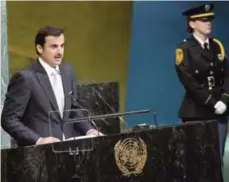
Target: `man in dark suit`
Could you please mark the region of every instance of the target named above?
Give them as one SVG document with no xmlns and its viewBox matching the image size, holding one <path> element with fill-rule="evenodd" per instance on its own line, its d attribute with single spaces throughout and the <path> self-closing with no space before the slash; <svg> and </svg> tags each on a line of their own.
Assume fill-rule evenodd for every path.
<svg viewBox="0 0 229 182">
<path fill-rule="evenodd" d="M 19 146 L 25 146 L 30 145 L 51 143 L 61 141 L 73 137 L 78 132 L 84 135 L 98 135 L 98 131 L 93 127 L 89 121 L 72 124 L 66 124 L 65 120 L 76 117 L 75 112 L 64 112 L 65 110 L 78 109 L 82 108 L 77 100 L 77 81 L 75 77 L 73 68 L 68 63 L 62 63 L 62 59 L 64 54 L 64 33 L 62 29 L 55 27 L 48 26 L 39 30 L 35 38 L 35 46 L 38 57 L 35 63 L 13 75 L 8 86 L 8 89 L 2 112 L 1 122 L 2 128 L 12 136 L 17 142 Z M 59 111 L 57 112 L 52 112 L 50 115 L 50 111 Z"/>
</svg>

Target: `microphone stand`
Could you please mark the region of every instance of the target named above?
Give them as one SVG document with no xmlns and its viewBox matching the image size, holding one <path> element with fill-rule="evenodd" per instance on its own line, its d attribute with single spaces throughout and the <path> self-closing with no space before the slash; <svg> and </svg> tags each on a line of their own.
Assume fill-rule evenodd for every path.
<svg viewBox="0 0 229 182">
<path fill-rule="evenodd" d="M 133 111 L 118 113 L 106 114 L 102 115 L 92 116 L 85 117 L 74 119 L 68 119 L 66 122 L 66 123 L 79 122 L 91 120 L 97 120 L 105 118 L 111 118 L 121 116 L 132 115 L 141 114 L 145 114 L 150 112 L 150 110 L 148 109 L 144 110 L 141 110 Z"/>
<path fill-rule="evenodd" d="M 106 106 L 114 113 L 116 113 L 116 112 L 110 105 L 102 96 L 96 89 L 92 87 L 93 92 L 103 101 L 103 104 L 104 102 Z M 123 122 L 126 126 L 128 129 L 128 124 L 122 117 L 118 116 L 119 120 Z"/>
</svg>

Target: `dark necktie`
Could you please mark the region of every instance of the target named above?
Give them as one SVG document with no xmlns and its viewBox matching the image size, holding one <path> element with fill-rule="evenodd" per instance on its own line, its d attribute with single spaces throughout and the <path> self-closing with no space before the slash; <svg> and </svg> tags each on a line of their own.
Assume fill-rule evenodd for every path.
<svg viewBox="0 0 229 182">
<path fill-rule="evenodd" d="M 208 61 L 212 61 L 214 57 L 212 52 L 208 47 L 208 43 L 204 43 L 204 46 L 203 55 Z"/>
<path fill-rule="evenodd" d="M 204 45 L 204 50 L 208 50 L 208 43 L 205 42 Z"/>
</svg>

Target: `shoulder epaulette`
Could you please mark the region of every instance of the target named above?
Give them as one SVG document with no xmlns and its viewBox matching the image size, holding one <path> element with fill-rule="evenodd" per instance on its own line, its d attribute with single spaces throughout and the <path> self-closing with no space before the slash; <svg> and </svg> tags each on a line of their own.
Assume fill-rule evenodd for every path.
<svg viewBox="0 0 229 182">
<path fill-rule="evenodd" d="M 225 56 L 225 50 L 223 44 L 217 39 L 214 38 L 212 39 L 213 41 L 214 42 L 219 46 L 220 50 L 221 57 L 220 60 L 224 60 Z"/>
</svg>

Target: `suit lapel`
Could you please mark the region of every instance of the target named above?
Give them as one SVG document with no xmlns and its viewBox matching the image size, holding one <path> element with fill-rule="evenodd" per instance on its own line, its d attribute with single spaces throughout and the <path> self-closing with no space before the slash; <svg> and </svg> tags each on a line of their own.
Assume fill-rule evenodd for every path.
<svg viewBox="0 0 229 182">
<path fill-rule="evenodd" d="M 35 63 L 34 67 L 35 69 L 35 73 L 38 80 L 43 90 L 47 97 L 54 109 L 55 110 L 59 110 L 58 107 L 56 99 L 48 76 L 44 69 L 38 61 L 37 63 Z M 57 112 L 57 116 L 58 114 L 61 119 L 59 112 Z"/>
<path fill-rule="evenodd" d="M 201 55 L 202 51 L 203 53 L 203 48 L 202 48 L 200 43 L 193 37 L 195 36 L 191 36 L 192 43 L 191 41 L 192 50 L 193 49 L 195 49 L 195 54 L 193 55 L 199 55 L 197 56 Z"/>
</svg>

